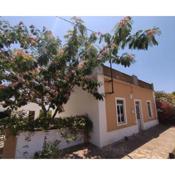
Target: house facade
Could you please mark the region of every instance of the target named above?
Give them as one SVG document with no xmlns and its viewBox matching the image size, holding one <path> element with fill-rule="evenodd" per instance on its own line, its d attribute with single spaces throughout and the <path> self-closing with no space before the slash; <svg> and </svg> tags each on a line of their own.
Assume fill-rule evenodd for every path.
<svg viewBox="0 0 175 175">
<path fill-rule="evenodd" d="M 103 66 L 97 70 L 97 74 L 96 74 L 98 81 L 102 83 L 102 87 L 99 87 L 99 92 L 104 94 L 104 101 L 99 101 L 95 100 L 91 95 L 84 91 L 78 88 L 73 92 L 68 103 L 65 106 L 65 112 L 60 115 L 63 116 L 68 116 L 78 114 L 88 114 L 90 118 L 93 122 L 93 131 L 91 134 L 91 142 L 97 146 L 102 147 L 119 140 L 125 137 L 125 136 L 129 136 L 147 129 L 158 124 L 157 113 L 154 92 L 153 85 L 140 80 L 135 76 L 130 76 L 128 75 L 113 69 L 112 72 L 112 81 L 111 78 L 111 71 L 109 67 Z"/>
<path fill-rule="evenodd" d="M 97 69 L 92 76 L 98 80 L 102 85 L 97 89 L 100 93 L 104 94 L 104 100 L 99 101 L 95 99 L 92 95 L 85 91 L 77 87 L 73 91 L 68 102 L 64 107 L 64 111 L 55 117 L 69 117 L 71 116 L 88 114 L 93 123 L 93 130 L 91 134 L 90 142 L 95 145 L 99 147 L 103 147 L 107 145 L 120 140 L 127 136 L 130 136 L 154 126 L 158 124 L 156 105 L 154 93 L 153 85 L 140 80 L 135 76 L 131 76 L 105 66 L 104 66 Z M 26 132 L 21 133 L 14 138 L 14 137 L 7 139 L 10 141 L 5 145 L 7 145 L 4 152 L 4 158 L 32 158 L 33 154 L 37 151 L 41 151 L 45 136 L 51 141 L 58 139 L 62 141 L 61 149 L 78 144 L 83 143 L 83 139 L 81 138 L 77 141 L 68 145 L 61 137 L 57 131 L 52 131 L 46 132 L 42 131 L 30 134 Z M 20 108 L 20 109 L 28 111 L 35 111 L 35 116 L 37 117 L 41 108 L 36 104 L 30 103 Z M 30 138 L 30 143 L 29 141 L 25 138 Z"/>
</svg>

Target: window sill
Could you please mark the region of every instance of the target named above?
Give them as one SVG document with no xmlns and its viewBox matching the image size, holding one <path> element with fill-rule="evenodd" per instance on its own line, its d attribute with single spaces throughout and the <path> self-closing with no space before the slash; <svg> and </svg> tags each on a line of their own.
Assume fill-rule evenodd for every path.
<svg viewBox="0 0 175 175">
<path fill-rule="evenodd" d="M 127 125 L 127 122 L 123 123 L 117 123 L 117 126 L 122 126 Z"/>
<path fill-rule="evenodd" d="M 148 121 L 156 119 L 153 117 L 152 115 L 152 117 L 148 117 Z"/>
</svg>

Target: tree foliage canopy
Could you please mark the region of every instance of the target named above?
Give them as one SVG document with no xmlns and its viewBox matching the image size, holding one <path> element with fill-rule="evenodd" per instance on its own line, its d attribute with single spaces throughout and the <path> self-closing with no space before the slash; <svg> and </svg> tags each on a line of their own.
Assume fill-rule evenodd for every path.
<svg viewBox="0 0 175 175">
<path fill-rule="evenodd" d="M 164 102 L 168 103 L 173 106 L 175 107 L 175 93 L 174 92 L 170 93 L 167 93 L 163 91 L 157 91 L 156 94 L 156 100 L 160 102 Z"/>
<path fill-rule="evenodd" d="M 51 31 L 47 30 L 44 26 L 41 31 L 32 25 L 28 27 L 21 22 L 17 25 L 13 26 L 5 21 L 0 21 L 0 101 L 4 107 L 7 107 L 12 110 L 29 102 L 33 102 L 41 106 L 46 117 L 51 108 L 54 110 L 53 117 L 58 113 L 63 111 L 63 105 L 66 104 L 75 86 L 79 87 L 93 95 L 96 99 L 101 100 L 103 99 L 103 94 L 99 94 L 98 87 L 101 83 L 91 76 L 95 68 L 102 65 L 107 61 L 111 60 L 113 63 L 120 64 L 124 66 L 130 66 L 134 61 L 134 55 L 127 53 L 119 54 L 119 51 L 126 48 L 130 49 L 147 50 L 150 46 L 159 45 L 155 37 L 155 36 L 160 33 L 159 29 L 155 28 L 144 30 L 140 30 L 135 33 L 132 32 L 132 17 L 124 17 L 114 28 L 113 33 L 88 33 L 83 21 L 79 18 L 73 17 L 72 19 L 73 25 L 72 29 L 68 31 L 63 42 L 58 38 L 53 35 Z"/>
</svg>

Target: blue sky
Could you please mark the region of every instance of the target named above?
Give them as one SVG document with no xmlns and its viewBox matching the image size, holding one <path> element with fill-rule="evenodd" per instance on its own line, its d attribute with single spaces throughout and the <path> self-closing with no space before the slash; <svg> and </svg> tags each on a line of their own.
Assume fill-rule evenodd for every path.
<svg viewBox="0 0 175 175">
<path fill-rule="evenodd" d="M 137 75 L 139 79 L 154 84 L 155 90 L 163 90 L 167 92 L 175 91 L 175 54 L 174 56 L 175 48 L 175 38 L 174 34 L 175 30 L 175 17 L 133 17 L 133 31 L 136 31 L 140 29 L 147 29 L 153 27 L 159 27 L 162 35 L 158 36 L 159 45 L 155 47 L 151 47 L 148 51 L 129 51 L 135 54 L 136 62 L 128 68 L 125 68 L 119 65 L 113 65 L 113 67 L 125 73 L 132 75 Z M 67 30 L 71 27 L 71 24 L 65 22 L 55 17 L 0 17 L 8 21 L 12 24 L 16 24 L 22 21 L 27 25 L 31 25 L 32 24 L 40 28 L 44 26 L 53 31 L 55 35 L 62 39 Z M 105 17 L 101 16 L 99 17 L 80 17 L 84 20 L 87 27 L 95 31 L 104 33 L 107 32 L 112 32 L 114 25 L 123 17 Z M 66 19 L 70 19 L 70 17 L 65 17 Z"/>
</svg>

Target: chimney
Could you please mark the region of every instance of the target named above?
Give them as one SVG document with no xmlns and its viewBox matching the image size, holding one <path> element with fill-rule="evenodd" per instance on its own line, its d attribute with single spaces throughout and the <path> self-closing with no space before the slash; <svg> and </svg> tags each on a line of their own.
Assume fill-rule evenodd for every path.
<svg viewBox="0 0 175 175">
<path fill-rule="evenodd" d="M 151 83 L 152 90 L 154 90 L 154 85 L 155 84 Z"/>
<path fill-rule="evenodd" d="M 135 85 L 138 85 L 138 80 L 137 76 L 133 75 L 132 74 L 133 82 Z"/>
</svg>

